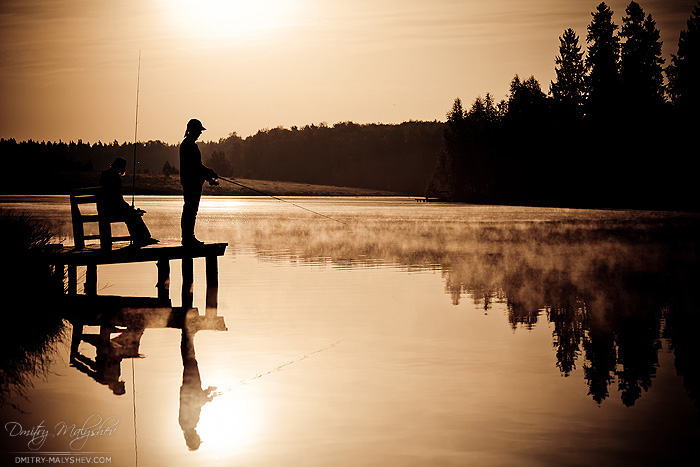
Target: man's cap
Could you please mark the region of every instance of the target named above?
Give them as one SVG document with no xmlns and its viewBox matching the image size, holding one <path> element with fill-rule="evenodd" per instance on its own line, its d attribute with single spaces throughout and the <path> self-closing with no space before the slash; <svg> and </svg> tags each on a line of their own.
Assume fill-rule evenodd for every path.
<svg viewBox="0 0 700 467">
<path fill-rule="evenodd" d="M 188 122 L 187 127 L 187 131 L 202 131 L 207 129 L 203 127 L 203 126 L 200 120 L 196 119 L 192 119 Z"/>
<path fill-rule="evenodd" d="M 127 160 L 121 157 L 118 157 L 112 162 L 111 167 L 112 167 L 120 169 L 125 169 L 127 164 Z"/>
</svg>

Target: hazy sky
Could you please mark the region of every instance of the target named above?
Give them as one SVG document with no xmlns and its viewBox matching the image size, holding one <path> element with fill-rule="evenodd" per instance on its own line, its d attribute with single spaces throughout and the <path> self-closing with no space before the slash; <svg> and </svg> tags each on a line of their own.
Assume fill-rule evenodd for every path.
<svg viewBox="0 0 700 467">
<path fill-rule="evenodd" d="M 133 141 L 139 54 L 141 49 L 138 140 L 156 139 L 172 143 L 180 141 L 188 118 L 199 117 L 207 128 L 204 140 L 217 140 L 235 131 L 244 138 L 262 128 L 348 121 L 394 123 L 410 120 L 443 120 L 456 96 L 468 105 L 478 96 L 490 92 L 498 99 L 505 98 L 511 77 L 535 75 L 546 92 L 554 75 L 554 60 L 563 30 L 572 26 L 585 44 L 586 29 L 598 0 L 192 0 L 0 0 L 0 137 L 38 140 Z M 666 59 L 677 50 L 678 37 L 698 0 L 640 0 L 641 6 L 654 17 L 662 34 Z M 619 26 L 629 1 L 611 0 L 606 2 L 614 11 Z"/>
</svg>

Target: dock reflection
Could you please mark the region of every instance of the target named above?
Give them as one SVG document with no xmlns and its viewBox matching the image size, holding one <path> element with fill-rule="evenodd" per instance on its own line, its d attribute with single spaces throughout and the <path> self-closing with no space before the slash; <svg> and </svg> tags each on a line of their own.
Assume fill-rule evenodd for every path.
<svg viewBox="0 0 700 467">
<path fill-rule="evenodd" d="M 200 315 L 196 308 L 169 307 L 169 300 L 156 299 L 144 297 L 90 296 L 74 296 L 70 298 L 72 312 L 68 319 L 73 328 L 71 343 L 70 361 L 72 366 L 89 376 L 97 382 L 110 388 L 115 395 L 122 395 L 126 393 L 124 383 L 121 379 L 121 361 L 127 358 L 143 358 L 139 352 L 140 340 L 147 328 L 167 328 L 182 329 L 184 333 L 192 335 L 200 330 L 208 330 L 223 331 L 227 330 L 223 317 L 217 315 L 215 309 L 209 309 L 205 315 Z M 81 349 L 83 342 L 94 348 L 95 358 L 90 358 Z"/>
<path fill-rule="evenodd" d="M 216 396 L 215 387 L 203 389 L 195 352 L 194 336 L 200 330 L 227 331 L 223 316 L 217 316 L 216 308 L 208 306 L 205 315 L 200 315 L 198 309 L 189 307 L 171 307 L 169 299 L 159 299 L 143 297 L 92 296 L 70 296 L 72 313 L 68 319 L 73 328 L 71 342 L 70 365 L 89 376 L 98 383 L 106 386 L 116 395 L 121 396 L 127 393 L 125 382 L 121 379 L 121 364 L 124 359 L 145 358 L 139 351 L 141 338 L 147 328 L 172 328 L 181 330 L 181 351 L 183 370 L 178 419 L 188 448 L 193 451 L 199 448 L 201 440 L 196 430 L 202 407 Z M 87 355 L 86 348 L 94 348 L 94 359 Z"/>
</svg>

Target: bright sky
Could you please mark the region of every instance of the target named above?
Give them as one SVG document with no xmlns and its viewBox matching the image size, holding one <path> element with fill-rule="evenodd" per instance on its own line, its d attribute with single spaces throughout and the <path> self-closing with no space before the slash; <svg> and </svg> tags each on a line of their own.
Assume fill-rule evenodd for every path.
<svg viewBox="0 0 700 467">
<path fill-rule="evenodd" d="M 490 91 L 498 100 L 505 97 L 513 75 L 537 77 L 546 92 L 554 75 L 554 57 L 558 53 L 559 37 L 567 27 L 573 27 L 585 44 L 586 29 L 598 0 L 122 0 L 0 0 L 0 137 L 54 141 L 134 141 L 139 54 L 141 50 L 138 139 L 179 142 L 188 119 L 198 117 L 207 129 L 202 139 L 215 141 L 235 131 L 244 138 L 262 128 L 350 121 L 361 123 L 398 123 L 408 120 L 442 120 L 457 96 L 468 105 L 478 96 Z M 651 13 L 661 31 L 667 64 L 671 53 L 676 53 L 678 37 L 698 0 L 638 0 L 646 13 Z M 618 26 L 629 0 L 610 0 L 606 2 L 614 11 Z"/>
</svg>

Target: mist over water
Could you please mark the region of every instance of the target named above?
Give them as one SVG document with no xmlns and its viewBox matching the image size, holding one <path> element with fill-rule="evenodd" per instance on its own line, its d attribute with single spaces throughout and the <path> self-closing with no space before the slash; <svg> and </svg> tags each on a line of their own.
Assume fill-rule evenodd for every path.
<svg viewBox="0 0 700 467">
<path fill-rule="evenodd" d="M 93 450 L 110 453 L 114 464 L 222 465 L 657 465 L 682 460 L 700 436 L 698 421 L 698 312 L 694 294 L 699 279 L 697 259 L 700 217 L 690 214 L 638 211 L 599 211 L 414 202 L 403 198 L 289 198 L 295 203 L 333 218 L 324 218 L 271 199 L 204 197 L 197 222 L 197 236 L 204 241 L 228 242 L 227 252 L 219 261 L 218 313 L 228 330 L 208 326 L 192 333 L 160 325 L 155 315 L 138 315 L 142 323 L 121 334 L 122 354 L 113 367 L 122 392 L 70 364 L 71 332 L 52 345 L 52 371 L 32 377 L 22 399 L 1 407 L 2 422 L 19 421 L 26 427 L 72 420 L 80 423 L 92 414 L 120 419 L 115 434 L 89 440 Z M 98 295 L 155 297 L 155 265 L 145 264 L 101 266 L 98 270 Z M 180 198 L 152 196 L 135 199 L 153 235 L 164 243 L 179 241 Z M 71 244 L 68 199 L 57 197 L 1 197 L 3 209 L 29 211 L 53 223 Z M 194 305 L 204 315 L 204 264 L 195 261 Z M 170 287 L 173 306 L 180 306 L 180 261 L 173 261 Z M 193 388 L 199 410 L 183 416 L 182 388 Z M 19 440 L 2 434 L 4 453 L 21 450 Z M 95 359 L 94 347 L 82 342 L 79 350 Z M 187 423 L 193 424 L 201 445 L 194 446 Z M 63 450 L 60 437 L 52 438 L 52 449 Z"/>
</svg>

